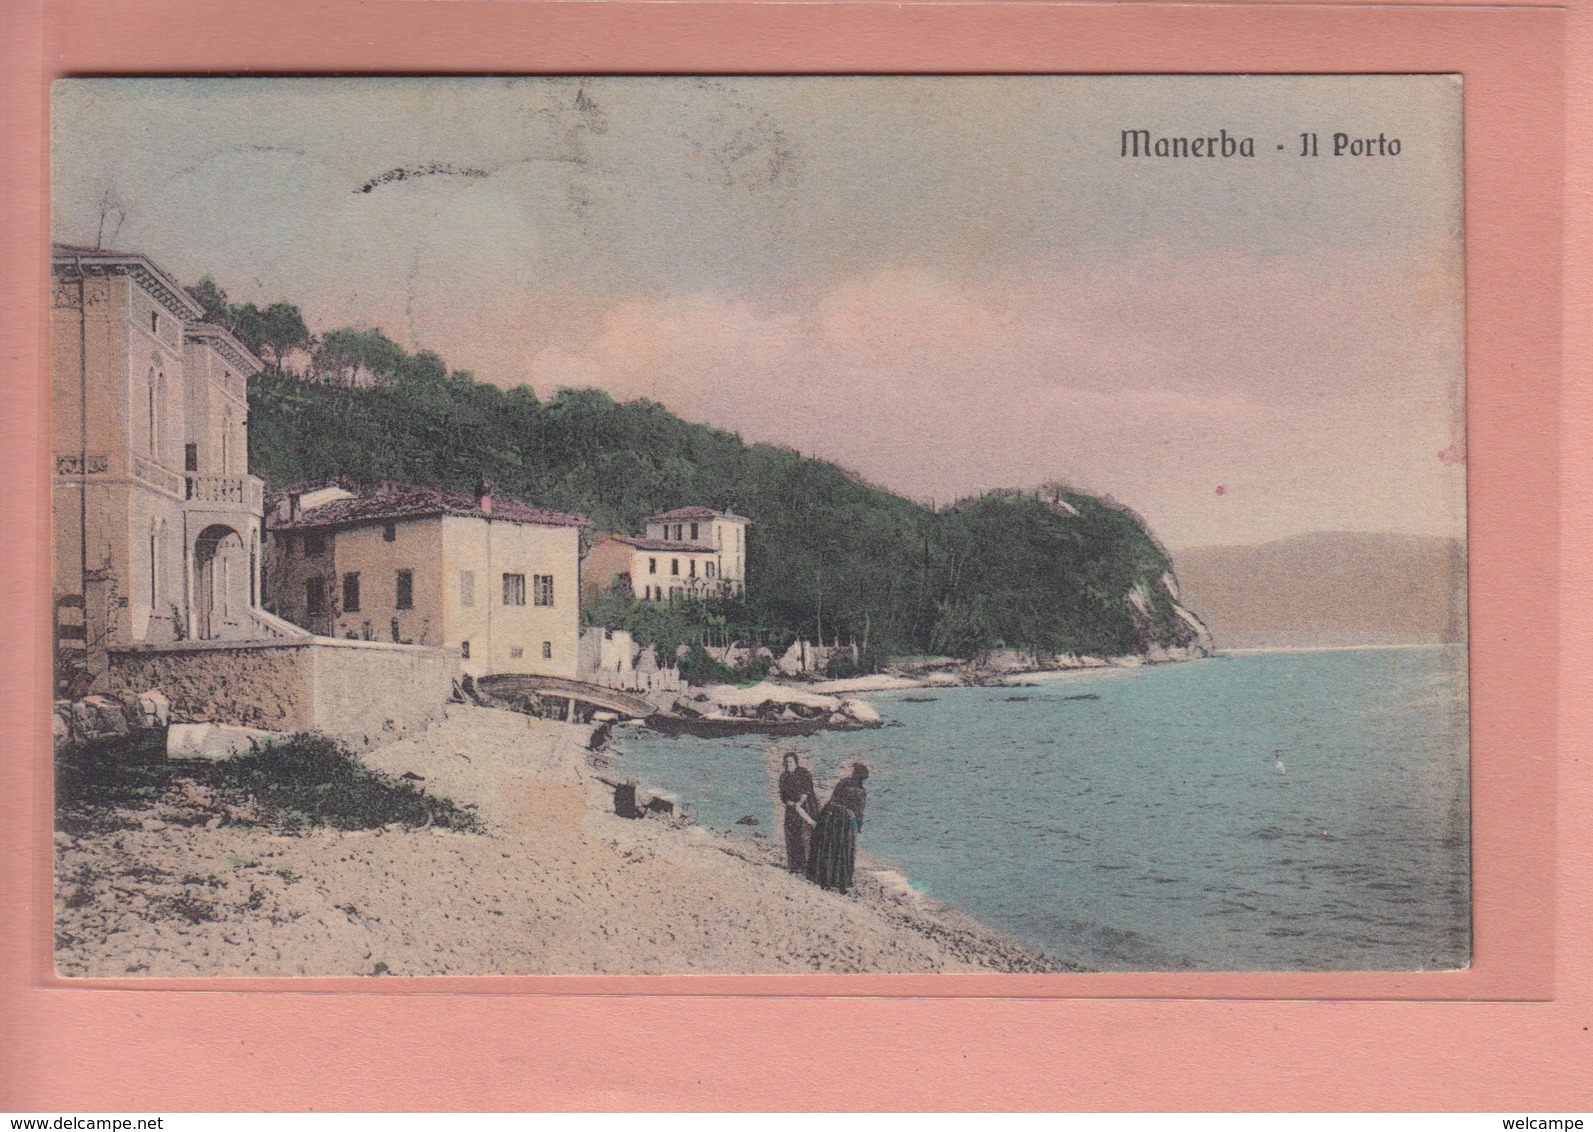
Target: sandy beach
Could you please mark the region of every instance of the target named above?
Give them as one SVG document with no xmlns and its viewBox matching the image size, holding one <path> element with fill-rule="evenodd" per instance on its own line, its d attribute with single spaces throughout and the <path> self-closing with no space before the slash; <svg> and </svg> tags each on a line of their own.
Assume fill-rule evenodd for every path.
<svg viewBox="0 0 1593 1132">
<path fill-rule="evenodd" d="M 847 896 L 821 890 L 783 869 L 770 842 L 734 843 L 664 817 L 629 820 L 613 814 L 612 793 L 585 751 L 590 729 L 458 704 L 425 732 L 368 752 L 365 762 L 392 775 L 420 775 L 426 790 L 477 810 L 482 832 L 464 833 L 438 828 L 299 832 L 234 822 L 187 824 L 170 797 L 120 816 L 119 827 L 56 836 L 57 969 L 64 976 L 102 977 L 764 973 L 877 973 L 1071 970 L 909 889 L 894 874 L 860 859 L 858 886 Z"/>
</svg>

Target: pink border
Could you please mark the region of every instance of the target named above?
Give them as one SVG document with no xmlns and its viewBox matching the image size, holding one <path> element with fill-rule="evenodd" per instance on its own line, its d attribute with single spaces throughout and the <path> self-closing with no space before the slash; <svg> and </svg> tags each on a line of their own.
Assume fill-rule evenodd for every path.
<svg viewBox="0 0 1593 1132">
<path fill-rule="evenodd" d="M 50 973 L 48 744 L 40 713 L 7 715 L 8 752 L 0 781 L 7 860 L 30 863 L 1 873 L 5 928 L 5 1107 L 138 1108 L 960 1108 L 1537 1108 L 1590 1097 L 1587 903 L 1589 787 L 1576 750 L 1555 743 L 1587 733 L 1586 678 L 1574 663 L 1593 628 L 1561 587 L 1562 548 L 1571 582 L 1587 577 L 1586 471 L 1559 465 L 1559 437 L 1585 444 L 1593 427 L 1586 390 L 1560 384 L 1561 101 L 1566 29 L 1586 31 L 1589 1 L 1568 9 L 1002 4 L 502 3 L 127 0 L 10 4 L 5 139 L 29 159 L 6 169 L 5 354 L 12 374 L 39 375 L 44 347 L 44 89 L 57 74 L 156 72 L 1231 71 L 1460 71 L 1466 77 L 1476 953 L 1472 971 L 1425 975 L 1238 975 L 511 979 L 162 983 L 63 983 Z M 4 383 L 7 547 L 15 548 L 3 579 L 7 686 L 47 698 L 45 397 L 38 378 Z M 1588 65 L 1585 33 L 1571 44 Z"/>
</svg>

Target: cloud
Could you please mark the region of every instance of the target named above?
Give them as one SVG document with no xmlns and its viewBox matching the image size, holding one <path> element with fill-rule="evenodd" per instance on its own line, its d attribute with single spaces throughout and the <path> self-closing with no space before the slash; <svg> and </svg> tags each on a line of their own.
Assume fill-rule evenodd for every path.
<svg viewBox="0 0 1593 1132">
<path fill-rule="evenodd" d="M 919 498 L 948 498 L 1000 486 L 1027 486 L 1059 477 L 1109 491 L 1142 510 L 1177 542 L 1260 536 L 1266 526 L 1406 529 L 1459 523 L 1446 507 L 1456 489 L 1432 454 L 1450 445 L 1457 415 L 1459 317 L 1452 305 L 1411 301 L 1404 277 L 1368 256 L 1316 260 L 1190 261 L 1154 251 L 1143 257 L 1067 273 L 1013 270 L 970 280 L 892 269 L 863 273 L 826 288 L 734 296 L 709 293 L 572 308 L 527 360 L 530 380 L 544 393 L 559 385 L 598 385 L 622 399 L 647 396 L 686 416 L 838 460 L 881 484 Z"/>
<path fill-rule="evenodd" d="M 132 205 L 121 239 L 187 280 L 209 272 L 238 300 L 299 302 L 313 326 L 370 325 L 504 386 L 602 385 L 620 398 L 652 397 L 680 414 L 833 458 L 898 491 L 933 498 L 1060 478 L 1114 494 L 1147 515 L 1169 543 L 1256 539 L 1331 527 L 1459 533 L 1463 526 L 1459 90 L 1448 77 L 967 77 L 816 79 L 76 80 L 56 85 L 52 105 L 53 218 L 62 239 L 92 236 L 103 191 L 113 185 Z M 1123 123 L 1244 123 L 1247 132 L 1290 139 L 1302 112 L 1345 120 L 1396 115 L 1408 156 L 1375 170 L 1279 160 L 1249 167 L 1122 162 L 1112 143 Z"/>
</svg>

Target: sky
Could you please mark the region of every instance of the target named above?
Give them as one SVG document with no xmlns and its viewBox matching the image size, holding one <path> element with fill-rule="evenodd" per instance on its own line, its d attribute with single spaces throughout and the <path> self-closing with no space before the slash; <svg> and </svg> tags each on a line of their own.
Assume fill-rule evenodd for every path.
<svg viewBox="0 0 1593 1132">
<path fill-rule="evenodd" d="M 294 301 L 314 330 L 367 326 L 504 387 L 602 386 L 619 399 L 651 398 L 680 415 L 838 462 L 879 485 L 926 502 L 1060 481 L 1132 506 L 1168 547 L 1259 542 L 1322 529 L 1464 536 L 1463 277 L 1460 80 L 1452 76 L 1200 77 L 941 77 L 70 80 L 56 83 L 52 103 L 54 237 L 143 253 L 186 283 L 210 274 L 235 302 Z M 1254 158 L 1122 158 L 1121 130 L 1254 139 Z M 1399 157 L 1332 155 L 1334 134 L 1401 140 Z M 1301 134 L 1315 132 L 1319 156 L 1301 157 Z"/>
</svg>

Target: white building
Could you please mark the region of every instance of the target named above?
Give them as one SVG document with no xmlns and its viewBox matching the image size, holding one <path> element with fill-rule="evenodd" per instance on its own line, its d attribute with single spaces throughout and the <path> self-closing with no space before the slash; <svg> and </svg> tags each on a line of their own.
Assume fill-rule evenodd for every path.
<svg viewBox="0 0 1593 1132">
<path fill-rule="evenodd" d="M 52 255 L 53 508 L 55 637 L 60 667 L 95 679 L 103 673 L 107 649 L 144 644 L 217 639 L 250 640 L 279 636 L 282 628 L 258 613 L 258 580 L 263 484 L 247 470 L 247 379 L 263 365 L 227 330 L 200 321 L 204 311 L 173 278 L 140 253 L 56 245 Z"/>
<path fill-rule="evenodd" d="M 645 522 L 646 534 L 642 537 L 610 535 L 595 541 L 586 559 L 584 598 L 589 605 L 612 587 L 616 579 L 625 578 L 634 597 L 652 601 L 737 595 L 745 592 L 746 532 L 752 521 L 744 517 L 695 505 L 649 517 Z"/>
</svg>

